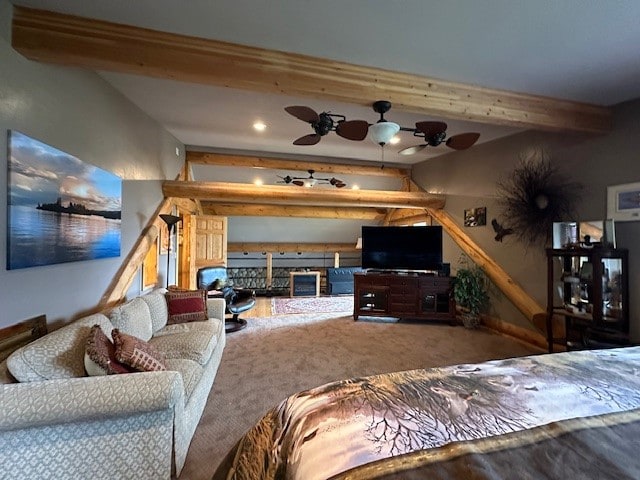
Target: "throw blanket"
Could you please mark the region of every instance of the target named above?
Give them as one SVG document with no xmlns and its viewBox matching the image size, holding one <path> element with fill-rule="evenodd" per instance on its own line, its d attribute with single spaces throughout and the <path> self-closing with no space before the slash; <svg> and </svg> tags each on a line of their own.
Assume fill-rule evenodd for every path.
<svg viewBox="0 0 640 480">
<path fill-rule="evenodd" d="M 421 454 L 455 442 L 503 442 L 502 447 L 488 446 L 487 451 L 503 450 L 510 435 L 527 436 L 538 427 L 557 432 L 554 422 L 626 412 L 640 407 L 640 347 L 619 349 L 562 353 L 518 358 L 468 365 L 393 373 L 332 383 L 291 396 L 269 412 L 239 441 L 227 478 L 244 479 L 269 479 L 274 478 L 325 479 L 349 470 L 354 478 L 369 478 L 371 468 L 378 472 L 405 478 L 403 471 L 426 467 Z M 637 411 L 634 418 L 606 420 L 595 427 L 630 424 L 637 429 Z M 533 442 L 520 439 L 507 445 L 524 448 Z M 418 471 L 416 478 L 435 475 L 433 471 Z M 569 433 L 590 427 L 586 424 L 579 427 L 567 426 Z M 511 478 L 507 467 L 506 475 L 486 478 Z M 550 438 L 554 435 L 543 435 L 537 439 Z M 457 478 L 444 475 L 432 478 Z M 446 454 L 439 459 L 452 460 Z M 603 478 L 595 472 L 593 478 Z"/>
</svg>

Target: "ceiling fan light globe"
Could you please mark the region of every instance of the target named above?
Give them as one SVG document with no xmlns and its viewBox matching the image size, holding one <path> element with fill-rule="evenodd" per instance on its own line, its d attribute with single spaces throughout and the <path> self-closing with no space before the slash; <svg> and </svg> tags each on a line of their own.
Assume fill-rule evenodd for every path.
<svg viewBox="0 0 640 480">
<path fill-rule="evenodd" d="M 375 143 L 382 146 L 388 144 L 391 139 L 400 131 L 400 126 L 393 122 L 382 121 L 384 122 L 379 122 L 370 126 L 368 130 L 369 134 L 369 138 Z"/>
</svg>

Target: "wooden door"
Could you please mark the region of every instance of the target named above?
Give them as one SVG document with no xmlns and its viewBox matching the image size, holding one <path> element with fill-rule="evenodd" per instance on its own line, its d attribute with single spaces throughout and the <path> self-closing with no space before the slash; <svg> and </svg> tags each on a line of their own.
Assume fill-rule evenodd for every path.
<svg viewBox="0 0 640 480">
<path fill-rule="evenodd" d="M 226 266 L 227 260 L 227 218 L 218 216 L 196 215 L 189 215 L 189 271 L 189 282 L 190 288 L 196 288 L 196 273 L 199 268 L 207 266 Z"/>
</svg>

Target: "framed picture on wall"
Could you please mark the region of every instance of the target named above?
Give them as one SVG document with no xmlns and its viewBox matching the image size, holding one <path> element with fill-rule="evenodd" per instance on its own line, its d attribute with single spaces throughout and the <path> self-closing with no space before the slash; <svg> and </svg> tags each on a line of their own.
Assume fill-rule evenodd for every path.
<svg viewBox="0 0 640 480">
<path fill-rule="evenodd" d="M 477 208 L 465 209 L 464 212 L 464 226 L 470 227 L 477 226 L 482 226 L 486 225 L 486 207 L 475 207 Z"/>
<path fill-rule="evenodd" d="M 115 257 L 120 256 L 121 238 L 121 212 L 122 180 L 117 176 L 15 130 L 9 130 L 8 135 L 8 187 L 7 270 L 63 263 Z"/>
<path fill-rule="evenodd" d="M 617 221 L 636 221 L 640 220 L 640 182 L 606 187 L 607 189 L 607 218 Z"/>
</svg>

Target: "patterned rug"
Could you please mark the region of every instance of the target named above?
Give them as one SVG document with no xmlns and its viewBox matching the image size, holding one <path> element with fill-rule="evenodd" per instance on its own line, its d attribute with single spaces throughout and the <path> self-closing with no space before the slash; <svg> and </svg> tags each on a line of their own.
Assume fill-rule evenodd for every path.
<svg viewBox="0 0 640 480">
<path fill-rule="evenodd" d="M 345 296 L 321 297 L 295 297 L 291 298 L 281 297 L 272 297 L 271 306 L 272 315 L 289 314 L 316 313 L 353 312 L 353 295 Z"/>
</svg>

